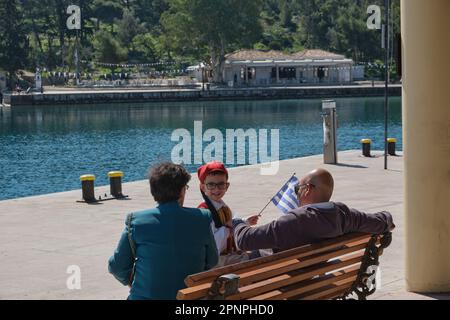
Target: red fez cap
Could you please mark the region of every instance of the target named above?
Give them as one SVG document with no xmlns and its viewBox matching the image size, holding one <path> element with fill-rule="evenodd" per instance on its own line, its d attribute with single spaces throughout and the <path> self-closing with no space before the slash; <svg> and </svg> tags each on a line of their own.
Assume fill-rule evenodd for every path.
<svg viewBox="0 0 450 320">
<path fill-rule="evenodd" d="M 216 161 L 212 161 L 198 168 L 197 172 L 199 180 L 203 184 L 205 180 L 207 175 L 213 172 L 223 172 L 227 177 L 228 179 L 228 172 L 223 163 Z"/>
</svg>

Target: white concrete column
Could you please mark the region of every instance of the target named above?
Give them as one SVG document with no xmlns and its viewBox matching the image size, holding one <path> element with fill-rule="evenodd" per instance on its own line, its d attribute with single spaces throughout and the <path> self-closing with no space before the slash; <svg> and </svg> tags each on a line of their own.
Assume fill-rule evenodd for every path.
<svg viewBox="0 0 450 320">
<path fill-rule="evenodd" d="M 245 64 L 244 69 L 244 79 L 246 86 L 248 83 L 248 68 Z"/>
<path fill-rule="evenodd" d="M 408 290 L 418 292 L 450 292 L 450 86 L 449 82 L 450 70 L 450 0 L 401 0 L 403 65 L 403 125 L 405 168 L 404 174 L 405 190 L 404 201 L 406 229 L 406 281 Z"/>
<path fill-rule="evenodd" d="M 353 73 L 354 75 L 353 70 L 353 64 L 351 64 L 353 63 L 349 64 L 349 71 L 350 71 L 349 75 L 350 77 L 349 81 L 352 82 L 353 82 Z"/>
<path fill-rule="evenodd" d="M 279 75 L 279 67 L 280 66 L 276 65 L 276 83 L 278 84 L 280 82 Z"/>
</svg>

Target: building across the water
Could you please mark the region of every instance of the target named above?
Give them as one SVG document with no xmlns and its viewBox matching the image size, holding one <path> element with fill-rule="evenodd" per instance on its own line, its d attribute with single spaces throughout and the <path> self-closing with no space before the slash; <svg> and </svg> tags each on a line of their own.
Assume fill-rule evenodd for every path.
<svg viewBox="0 0 450 320">
<path fill-rule="evenodd" d="M 355 69 L 354 64 L 352 59 L 348 59 L 344 56 L 321 50 L 307 50 L 289 54 L 277 51 L 241 50 L 227 55 L 223 71 L 223 79 L 230 86 L 256 86 L 279 85 L 312 84 L 347 84 L 356 79 L 356 73 L 361 73 L 359 69 Z"/>
</svg>

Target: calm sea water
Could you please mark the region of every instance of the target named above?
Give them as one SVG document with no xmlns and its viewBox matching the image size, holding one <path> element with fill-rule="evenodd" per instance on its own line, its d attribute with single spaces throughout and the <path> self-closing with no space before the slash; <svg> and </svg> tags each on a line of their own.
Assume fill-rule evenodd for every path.
<svg viewBox="0 0 450 320">
<path fill-rule="evenodd" d="M 280 159 L 286 159 L 322 153 L 323 133 L 320 100 L 262 101 L 187 102 L 136 104 L 44 106 L 14 108 L 0 112 L 0 200 L 76 189 L 80 188 L 79 175 L 90 173 L 97 175 L 96 185 L 108 184 L 107 171 L 120 170 L 125 172 L 124 182 L 145 179 L 150 165 L 171 158 L 171 151 L 178 142 L 171 141 L 172 131 L 182 127 L 193 133 L 194 121 L 202 120 L 203 130 L 218 128 L 225 134 L 225 129 L 279 129 L 280 139 Z M 383 98 L 336 98 L 339 123 L 338 136 L 338 150 L 360 149 L 360 138 L 372 138 L 374 149 L 383 150 L 384 123 Z M 389 135 L 398 139 L 398 149 L 402 149 L 401 122 L 401 98 L 390 98 Z M 191 164 L 188 169 L 195 171 L 197 166 Z"/>
</svg>

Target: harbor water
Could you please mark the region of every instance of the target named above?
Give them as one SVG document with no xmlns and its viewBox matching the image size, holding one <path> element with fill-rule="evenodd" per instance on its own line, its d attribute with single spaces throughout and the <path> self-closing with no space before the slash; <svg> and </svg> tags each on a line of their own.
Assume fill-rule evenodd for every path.
<svg viewBox="0 0 450 320">
<path fill-rule="evenodd" d="M 107 171 L 120 170 L 125 173 L 124 182 L 146 179 L 149 166 L 162 161 L 170 161 L 173 148 L 179 143 L 170 139 L 175 129 L 185 129 L 194 134 L 194 121 L 201 121 L 203 132 L 209 129 L 219 129 L 224 135 L 227 129 L 262 130 L 279 129 L 279 159 L 287 159 L 323 153 L 322 100 L 268 100 L 261 101 L 180 102 L 139 104 L 91 105 L 25 106 L 9 109 L 3 109 L 0 113 L 0 164 L 2 172 L 0 176 L 0 200 L 65 191 L 80 188 L 79 176 L 87 173 L 97 175 L 96 185 L 108 184 Z M 373 142 L 372 149 L 382 150 L 384 134 L 384 98 L 337 98 L 338 131 L 337 140 L 338 150 L 361 149 L 360 140 L 369 137 Z M 402 150 L 401 97 L 394 97 L 390 99 L 389 116 L 389 136 L 397 139 L 397 149 Z M 198 165 L 194 163 L 186 165 L 191 172 L 195 171 Z M 244 165 L 236 161 L 228 166 Z M 203 142 L 204 147 L 211 142 Z M 246 156 L 246 165 L 250 159 Z"/>
</svg>

